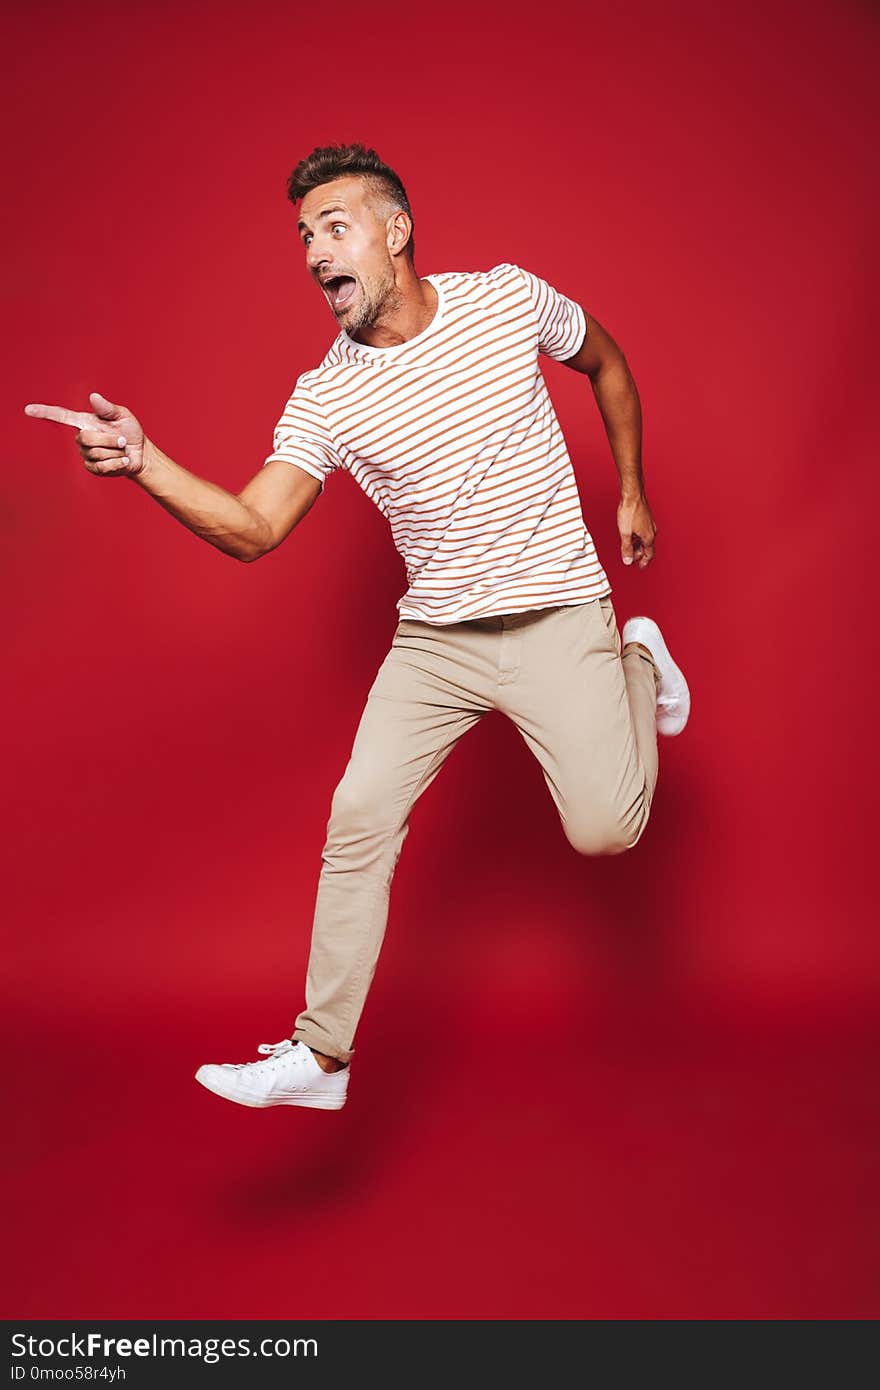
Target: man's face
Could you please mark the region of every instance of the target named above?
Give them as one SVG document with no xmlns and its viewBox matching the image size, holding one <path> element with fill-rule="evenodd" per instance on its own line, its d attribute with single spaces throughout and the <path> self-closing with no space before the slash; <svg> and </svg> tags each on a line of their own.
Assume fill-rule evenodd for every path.
<svg viewBox="0 0 880 1390">
<path fill-rule="evenodd" d="M 309 272 L 322 289 L 339 325 L 350 334 L 375 322 L 382 310 L 393 306 L 397 298 L 393 261 L 388 248 L 389 223 L 381 219 L 371 205 L 369 188 L 365 180 L 355 176 L 347 176 L 322 185 L 306 194 L 302 200 L 298 226 Z"/>
</svg>

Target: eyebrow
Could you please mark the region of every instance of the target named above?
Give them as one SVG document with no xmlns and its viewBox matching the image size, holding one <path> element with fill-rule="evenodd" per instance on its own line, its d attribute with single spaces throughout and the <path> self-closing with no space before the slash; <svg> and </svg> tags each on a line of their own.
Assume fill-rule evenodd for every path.
<svg viewBox="0 0 880 1390">
<path fill-rule="evenodd" d="M 347 210 L 341 207 L 335 206 L 324 210 L 318 215 L 318 221 L 329 216 L 334 213 L 342 212 L 347 214 Z M 300 219 L 297 224 L 298 233 L 308 226 L 304 220 Z"/>
</svg>

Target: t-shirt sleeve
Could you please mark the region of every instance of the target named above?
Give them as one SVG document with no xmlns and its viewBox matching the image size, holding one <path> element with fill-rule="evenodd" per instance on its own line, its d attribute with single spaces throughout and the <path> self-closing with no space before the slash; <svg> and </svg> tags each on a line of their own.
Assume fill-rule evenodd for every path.
<svg viewBox="0 0 880 1390">
<path fill-rule="evenodd" d="M 517 270 L 525 283 L 537 323 L 539 351 L 556 360 L 564 360 L 574 355 L 580 347 L 586 334 L 586 320 L 584 312 L 580 305 L 560 292 L 543 279 L 518 265 Z"/>
<path fill-rule="evenodd" d="M 273 432 L 273 450 L 264 461 L 263 466 L 276 459 L 298 466 L 321 482 L 321 493 L 327 476 L 342 465 L 332 441 L 323 408 L 310 386 L 299 377 Z"/>
</svg>

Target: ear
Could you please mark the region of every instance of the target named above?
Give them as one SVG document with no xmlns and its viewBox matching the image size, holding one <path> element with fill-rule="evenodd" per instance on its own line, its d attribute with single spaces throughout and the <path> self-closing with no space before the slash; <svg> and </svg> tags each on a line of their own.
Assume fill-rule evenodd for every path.
<svg viewBox="0 0 880 1390">
<path fill-rule="evenodd" d="M 411 222 L 407 212 L 398 209 L 389 219 L 387 225 L 387 243 L 390 254 L 397 255 L 401 253 L 409 242 L 411 231 Z"/>
</svg>

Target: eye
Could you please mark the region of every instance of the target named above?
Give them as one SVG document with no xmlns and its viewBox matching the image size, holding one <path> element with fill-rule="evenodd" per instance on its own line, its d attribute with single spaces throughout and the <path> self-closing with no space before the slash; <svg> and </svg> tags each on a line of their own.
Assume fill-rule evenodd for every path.
<svg viewBox="0 0 880 1390">
<path fill-rule="evenodd" d="M 311 239 L 313 234 L 307 232 L 302 238 L 303 247 L 307 248 Z M 344 231 L 346 224 L 340 223 L 331 224 L 331 231 L 335 231 L 337 227 L 341 227 Z"/>
</svg>

